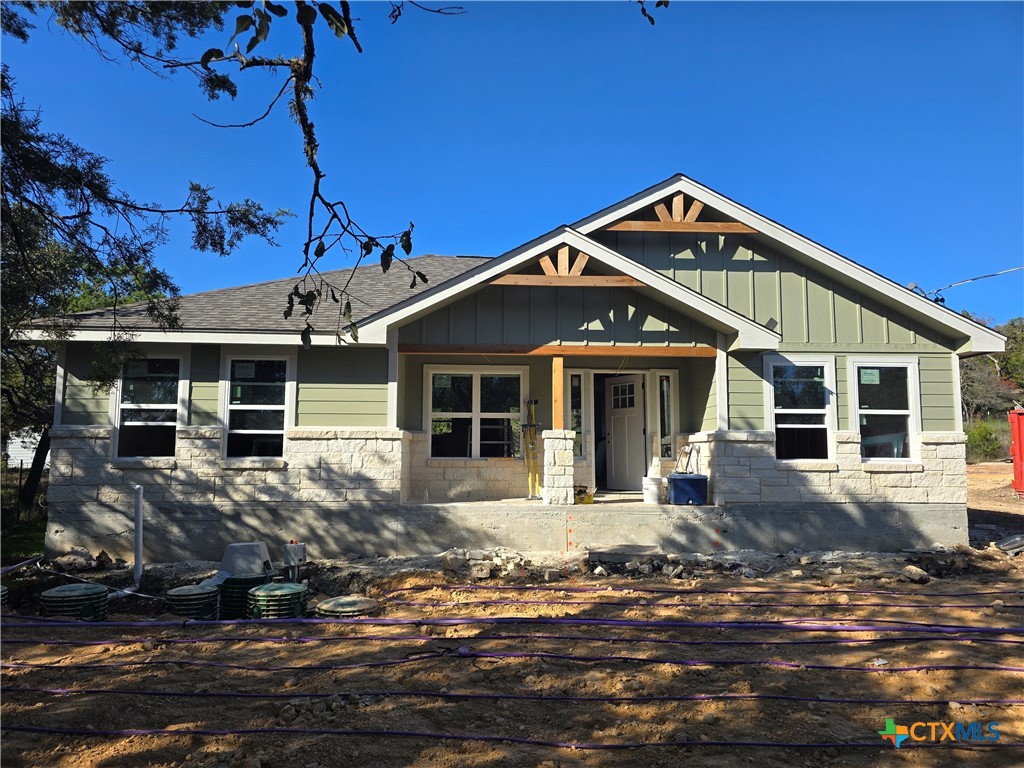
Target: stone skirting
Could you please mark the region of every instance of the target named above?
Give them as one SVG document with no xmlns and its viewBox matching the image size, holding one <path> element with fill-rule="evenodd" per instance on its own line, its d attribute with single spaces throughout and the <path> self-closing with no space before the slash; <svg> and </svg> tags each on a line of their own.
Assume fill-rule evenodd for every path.
<svg viewBox="0 0 1024 768">
<path fill-rule="evenodd" d="M 523 498 L 527 496 L 527 472 L 524 458 L 490 458 L 484 459 L 430 458 L 430 434 L 425 432 L 413 432 L 410 443 L 409 480 L 407 500 L 411 502 L 438 503 Z"/>
<path fill-rule="evenodd" d="M 834 503 L 952 504 L 966 505 L 965 435 L 958 433 L 922 433 L 917 436 L 916 458 L 910 461 L 862 461 L 859 432 L 835 432 L 835 456 L 827 460 L 778 461 L 775 457 L 774 433 L 765 431 L 700 433 L 688 436 L 689 443 L 700 447 L 700 472 L 709 475 L 710 493 L 714 504 L 811 502 Z"/>
<path fill-rule="evenodd" d="M 51 482 L 48 493 L 50 509 L 59 513 L 64 506 L 92 502 L 123 508 L 134 503 L 134 486 L 143 485 L 145 502 L 158 505 L 251 502 L 291 502 L 402 501 L 403 487 L 404 458 L 409 440 L 408 432 L 392 429 L 287 430 L 283 457 L 221 458 L 222 429 L 218 427 L 185 427 L 177 430 L 174 458 L 111 458 L 112 429 L 60 427 L 51 432 Z"/>
</svg>

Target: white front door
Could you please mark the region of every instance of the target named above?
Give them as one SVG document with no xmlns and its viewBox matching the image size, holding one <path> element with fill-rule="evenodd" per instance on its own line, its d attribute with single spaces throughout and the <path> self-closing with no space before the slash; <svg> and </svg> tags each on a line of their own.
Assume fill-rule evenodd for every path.
<svg viewBox="0 0 1024 768">
<path fill-rule="evenodd" d="M 605 383 L 605 402 L 607 485 L 610 490 L 641 490 L 643 477 L 646 473 L 647 465 L 644 435 L 644 404 L 643 375 L 634 374 L 606 378 Z"/>
</svg>

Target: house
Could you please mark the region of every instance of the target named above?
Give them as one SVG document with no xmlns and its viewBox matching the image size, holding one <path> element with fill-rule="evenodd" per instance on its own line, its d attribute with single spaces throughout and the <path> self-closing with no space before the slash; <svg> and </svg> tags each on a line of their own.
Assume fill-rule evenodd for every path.
<svg viewBox="0 0 1024 768">
<path fill-rule="evenodd" d="M 586 547 L 631 544 L 681 551 L 755 547 L 775 551 L 847 548 L 880 550 L 967 543 L 964 441 L 959 404 L 959 357 L 1002 351 L 1004 338 L 679 174 L 569 226 L 562 226 L 496 258 L 421 256 L 409 262 L 430 280 L 409 289 L 409 273 L 396 266 L 384 275 L 376 265 L 326 275 L 336 284 L 349 279 L 359 340 L 338 344 L 334 319 L 316 320 L 308 348 L 299 343 L 302 318 L 281 316 L 295 278 L 182 297 L 182 332 L 158 331 L 139 306 L 119 308 L 118 321 L 133 328 L 147 358 L 130 363 L 110 396 L 93 392 L 88 383 L 92 351 L 110 336 L 110 311 L 88 312 L 60 360 L 49 494 L 49 550 L 78 545 L 130 553 L 134 486 L 144 488 L 147 558 L 219 557 L 226 542 L 306 540 L 314 557 L 356 552 L 409 555 L 459 546 L 509 546 L 524 550 L 575 551 Z M 682 452 L 710 479 L 707 505 L 644 504 L 637 493 L 645 476 L 668 474 Z M 533 400 L 544 498 L 530 502 L 523 425 Z M 599 504 L 573 506 L 575 485 L 597 488 Z"/>
</svg>

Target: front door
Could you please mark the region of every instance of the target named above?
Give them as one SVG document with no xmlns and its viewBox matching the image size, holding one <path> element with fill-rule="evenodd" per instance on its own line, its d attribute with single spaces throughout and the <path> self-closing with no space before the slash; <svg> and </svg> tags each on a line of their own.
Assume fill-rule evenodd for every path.
<svg viewBox="0 0 1024 768">
<path fill-rule="evenodd" d="M 634 374 L 607 378 L 605 382 L 605 415 L 607 455 L 607 485 L 610 490 L 641 490 L 643 477 L 646 473 L 646 458 L 644 432 L 645 421 L 643 375 Z"/>
</svg>

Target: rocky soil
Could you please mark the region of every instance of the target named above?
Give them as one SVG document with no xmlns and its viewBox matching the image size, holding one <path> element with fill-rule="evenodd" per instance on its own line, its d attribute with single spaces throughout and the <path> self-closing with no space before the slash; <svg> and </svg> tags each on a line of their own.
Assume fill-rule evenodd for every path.
<svg viewBox="0 0 1024 768">
<path fill-rule="evenodd" d="M 349 558 L 307 564 L 300 575 L 310 588 L 311 606 L 332 595 L 358 593 L 377 599 L 379 611 L 357 622 L 187 625 L 153 598 L 126 595 L 110 600 L 108 623 L 69 627 L 23 626 L 10 614 L 3 621 L 2 762 L 7 766 L 325 768 L 349 764 L 376 766 L 859 766 L 1019 766 L 1023 760 L 1024 726 L 1024 678 L 1024 555 L 1010 556 L 991 544 L 1024 529 L 1024 504 L 1009 492 L 1008 465 L 979 465 L 970 469 L 970 549 L 889 553 L 795 552 L 780 556 L 750 551 L 720 554 L 603 552 L 566 561 L 554 554 L 455 550 L 428 558 Z M 878 736 L 888 717 L 897 722 L 999 722 L 999 742 L 891 746 Z M 217 563 L 182 563 L 148 568 L 141 591 L 152 595 L 211 576 Z M 10 583 L 12 610 L 34 614 L 38 592 L 69 579 L 69 574 L 36 572 Z M 59 564 L 75 575 L 125 588 L 132 573 L 115 563 L 98 570 L 90 552 Z"/>
</svg>

